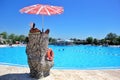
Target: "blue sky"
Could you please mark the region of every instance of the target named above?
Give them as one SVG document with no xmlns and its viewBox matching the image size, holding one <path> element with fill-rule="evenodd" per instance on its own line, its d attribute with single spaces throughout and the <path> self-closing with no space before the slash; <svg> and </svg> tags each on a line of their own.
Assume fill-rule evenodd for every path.
<svg viewBox="0 0 120 80">
<path fill-rule="evenodd" d="M 5 32 L 11 33 L 28 35 L 29 29 L 30 29 L 29 24 L 30 22 L 34 22 L 36 23 L 36 27 L 40 29 L 42 28 L 42 17 L 43 16 L 39 15 L 21 14 L 19 11 L 21 8 L 35 4 L 47 4 L 64 7 L 64 13 L 60 15 L 46 16 L 44 16 L 44 27 L 45 29 L 49 28 L 51 30 L 50 35 L 51 37 L 67 39 L 70 38 L 77 38 L 84 39 L 90 36 L 100 39 L 105 37 L 108 33 L 112 32 L 117 34 L 120 35 L 120 0 L 0 0 L 0 32 L 7 31 Z"/>
</svg>

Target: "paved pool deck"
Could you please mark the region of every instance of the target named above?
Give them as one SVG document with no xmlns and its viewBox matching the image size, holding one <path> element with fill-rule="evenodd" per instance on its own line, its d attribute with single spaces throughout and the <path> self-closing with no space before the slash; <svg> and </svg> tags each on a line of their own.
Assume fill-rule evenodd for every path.
<svg viewBox="0 0 120 80">
<path fill-rule="evenodd" d="M 40 79 L 34 79 L 29 77 L 29 68 L 23 67 L 10 66 L 6 65 L 0 65 L 0 80 L 120 80 L 120 69 L 115 69 L 99 70 L 66 70 L 52 69 L 50 73 L 50 76 Z"/>
</svg>

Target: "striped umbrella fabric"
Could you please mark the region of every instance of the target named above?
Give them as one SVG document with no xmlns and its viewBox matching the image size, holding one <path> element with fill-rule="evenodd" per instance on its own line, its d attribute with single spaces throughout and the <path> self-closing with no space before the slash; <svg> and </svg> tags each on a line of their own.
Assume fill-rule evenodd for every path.
<svg viewBox="0 0 120 80">
<path fill-rule="evenodd" d="M 52 15 L 59 14 L 63 13 L 64 10 L 63 7 L 56 6 L 48 5 L 47 5 L 38 4 L 34 5 L 22 8 L 20 11 L 22 13 L 32 14 L 41 15 Z"/>
<path fill-rule="evenodd" d="M 33 5 L 25 7 L 21 9 L 20 10 L 21 13 L 34 14 L 38 15 L 42 15 L 42 32 L 44 29 L 43 30 L 44 25 L 44 22 L 43 15 L 50 15 L 48 16 L 53 15 L 60 14 L 64 12 L 64 11 L 63 7 L 57 6 L 48 5 L 36 4 L 37 5 Z"/>
</svg>

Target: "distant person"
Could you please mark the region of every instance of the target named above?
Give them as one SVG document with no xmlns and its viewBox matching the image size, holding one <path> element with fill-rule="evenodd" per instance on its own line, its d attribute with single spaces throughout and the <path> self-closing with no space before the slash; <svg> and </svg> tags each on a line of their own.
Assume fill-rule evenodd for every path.
<svg viewBox="0 0 120 80">
<path fill-rule="evenodd" d="M 31 29 L 30 28 L 30 33 L 41 32 L 39 29 L 35 28 L 35 23 L 32 22 L 30 25 Z"/>
<path fill-rule="evenodd" d="M 12 43 L 11 43 L 8 45 L 12 47 Z"/>
</svg>

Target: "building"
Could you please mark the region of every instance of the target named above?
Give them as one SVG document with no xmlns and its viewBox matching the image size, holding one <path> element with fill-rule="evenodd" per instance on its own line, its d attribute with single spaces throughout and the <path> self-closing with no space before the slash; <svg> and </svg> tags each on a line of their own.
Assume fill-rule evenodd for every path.
<svg viewBox="0 0 120 80">
<path fill-rule="evenodd" d="M 73 45 L 73 41 L 68 39 L 69 40 L 65 39 L 67 40 L 61 39 L 57 39 L 56 45 L 64 46 L 65 45 Z"/>
</svg>

